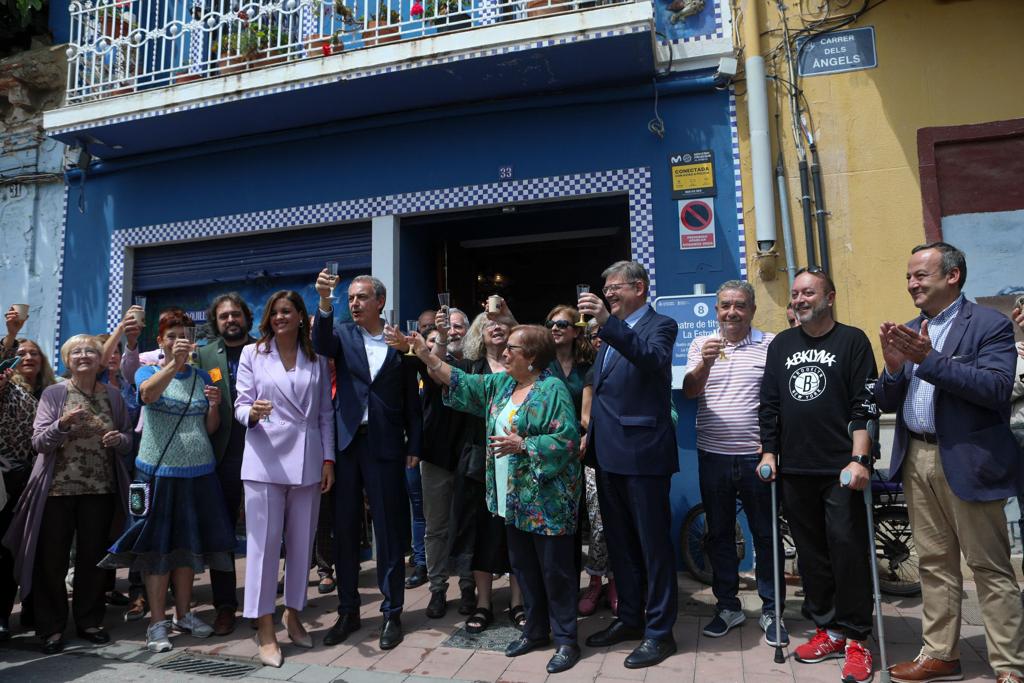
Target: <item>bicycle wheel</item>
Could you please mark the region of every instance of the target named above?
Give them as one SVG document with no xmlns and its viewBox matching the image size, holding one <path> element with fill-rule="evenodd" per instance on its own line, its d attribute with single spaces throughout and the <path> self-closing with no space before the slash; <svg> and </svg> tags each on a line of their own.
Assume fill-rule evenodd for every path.
<svg viewBox="0 0 1024 683">
<path fill-rule="evenodd" d="M 878 563 L 880 590 L 886 594 L 898 596 L 913 596 L 921 593 L 919 560 L 911 531 L 908 514 L 905 507 L 885 507 L 874 512 L 876 554 Z"/>
<path fill-rule="evenodd" d="M 681 546 L 685 565 L 688 572 L 697 580 L 709 586 L 712 582 L 712 570 L 710 561 L 707 551 L 708 534 L 705 511 L 703 504 L 697 504 L 691 508 L 684 520 L 682 531 Z M 740 524 L 737 522 L 735 527 L 736 541 L 736 548 L 738 560 L 742 560 L 745 555 L 745 541 Z"/>
</svg>

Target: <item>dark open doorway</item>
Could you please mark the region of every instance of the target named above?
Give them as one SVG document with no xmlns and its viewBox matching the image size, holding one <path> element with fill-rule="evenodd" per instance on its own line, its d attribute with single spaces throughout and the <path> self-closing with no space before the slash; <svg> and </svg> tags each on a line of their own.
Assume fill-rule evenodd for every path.
<svg viewBox="0 0 1024 683">
<path fill-rule="evenodd" d="M 595 292 L 602 286 L 601 272 L 611 263 L 631 257 L 627 198 L 621 195 L 554 203 L 523 205 L 403 219 L 403 241 L 401 255 L 403 310 L 417 310 L 436 307 L 436 291 L 450 290 L 452 304 L 465 310 L 472 316 L 481 311 L 481 305 L 491 293 L 503 295 L 520 322 L 542 323 L 548 311 L 557 304 L 575 304 L 576 283 L 588 283 Z"/>
</svg>

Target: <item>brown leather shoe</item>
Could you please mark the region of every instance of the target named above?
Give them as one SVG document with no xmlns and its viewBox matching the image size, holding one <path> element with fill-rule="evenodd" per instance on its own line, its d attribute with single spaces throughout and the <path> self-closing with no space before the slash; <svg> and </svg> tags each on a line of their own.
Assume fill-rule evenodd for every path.
<svg viewBox="0 0 1024 683">
<path fill-rule="evenodd" d="M 213 631 L 215 635 L 221 636 L 230 634 L 234 631 L 236 623 L 236 618 L 235 609 L 231 607 L 223 607 L 218 609 L 216 617 L 213 624 Z"/>
<path fill-rule="evenodd" d="M 964 679 L 959 660 L 946 661 L 933 658 L 921 653 L 914 660 L 893 665 L 889 670 L 893 681 L 897 683 L 920 683 L 940 681 L 956 681 Z"/>
<path fill-rule="evenodd" d="M 1003 671 L 997 673 L 997 683 L 1024 683 L 1024 677 L 1021 676 L 1013 672 Z"/>
</svg>

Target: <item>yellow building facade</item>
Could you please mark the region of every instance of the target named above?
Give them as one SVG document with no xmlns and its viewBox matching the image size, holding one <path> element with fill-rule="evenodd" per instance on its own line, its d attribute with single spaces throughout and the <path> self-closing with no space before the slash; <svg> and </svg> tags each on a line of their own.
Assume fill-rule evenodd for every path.
<svg viewBox="0 0 1024 683">
<path fill-rule="evenodd" d="M 842 29 L 874 26 L 878 67 L 797 79 L 811 115 L 806 122 L 817 143 L 822 171 L 832 275 L 837 285 L 836 318 L 865 330 L 874 341 L 880 321 L 902 321 L 917 315 L 905 287 L 906 262 L 912 247 L 937 235 L 934 230 L 926 236 L 925 196 L 934 188 L 927 172 L 922 184 L 922 151 L 919 139 L 921 129 L 1002 122 L 1024 119 L 1024 3 L 1019 0 L 876 0 L 865 3 L 866 11 Z M 783 47 L 782 16 L 774 0 L 753 0 L 759 13 L 760 53 L 765 56 L 768 73 L 769 115 L 773 168 L 780 146 L 784 157 L 797 267 L 807 264 L 796 154 L 786 85 L 770 77 L 790 78 Z M 981 286 L 987 268 L 1002 269 L 1024 258 L 1024 212 L 1013 212 L 996 215 L 1003 222 L 999 239 L 980 236 L 970 213 L 958 223 L 941 218 L 941 237 L 955 244 L 954 234 L 979 245 L 964 247 L 968 260 L 967 294 L 973 298 L 989 296 L 995 285 Z M 758 325 L 766 329 L 783 329 L 789 293 L 781 225 L 778 221 L 777 259 L 751 259 L 750 276 L 758 295 Z M 747 247 L 748 255 L 757 254 L 745 81 L 736 83 Z M 787 23 L 791 34 L 821 20 L 826 7 L 833 17 L 861 10 L 861 1 L 785 0 Z M 739 27 L 753 12 L 738 3 L 733 15 Z M 944 188 L 956 186 L 955 170 L 946 164 Z M 1010 155 L 1010 168 L 991 168 L 997 177 L 1016 172 Z M 1006 280 L 1024 285 L 1024 266 Z M 759 273 L 758 260 L 778 277 Z M 1006 243 L 1021 245 L 1009 254 Z M 1016 186 L 1024 186 L 1024 177 L 1017 175 Z"/>
</svg>

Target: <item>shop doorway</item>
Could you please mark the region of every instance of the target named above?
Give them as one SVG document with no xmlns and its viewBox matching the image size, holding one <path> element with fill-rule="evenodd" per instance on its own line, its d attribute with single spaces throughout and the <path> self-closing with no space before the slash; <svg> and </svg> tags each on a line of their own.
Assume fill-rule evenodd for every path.
<svg viewBox="0 0 1024 683">
<path fill-rule="evenodd" d="M 603 283 L 601 272 L 614 261 L 632 258 L 627 198 L 621 195 L 564 202 L 513 206 L 403 219 L 402 224 L 403 243 L 401 253 L 402 293 L 401 309 L 410 313 L 437 307 L 436 292 L 450 290 L 452 303 L 474 316 L 491 293 L 504 296 L 520 323 L 542 323 L 549 310 L 557 304 L 576 304 L 576 283 L 588 283 L 595 292 Z"/>
</svg>

